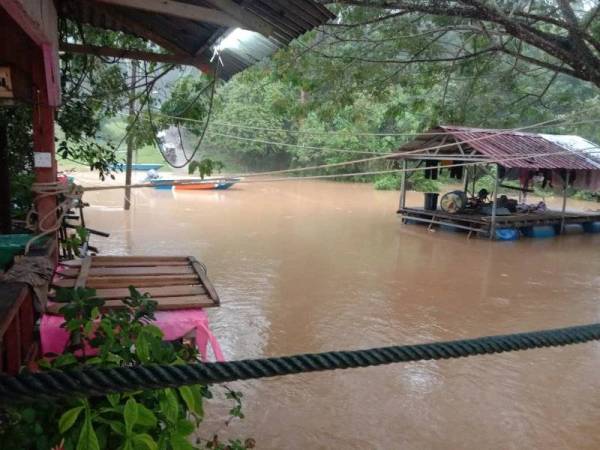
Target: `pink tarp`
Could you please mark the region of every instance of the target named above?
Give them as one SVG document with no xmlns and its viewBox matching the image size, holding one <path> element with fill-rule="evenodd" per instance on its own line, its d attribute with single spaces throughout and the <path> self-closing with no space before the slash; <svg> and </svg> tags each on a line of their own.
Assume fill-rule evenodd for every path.
<svg viewBox="0 0 600 450">
<path fill-rule="evenodd" d="M 225 361 L 217 340 L 209 329 L 207 314 L 201 309 L 186 309 L 174 311 L 155 311 L 156 322 L 151 322 L 162 330 L 166 340 L 175 340 L 191 334 L 195 335 L 196 344 L 205 362 L 208 357 L 208 344 L 210 343 L 216 361 Z M 63 316 L 46 314 L 42 316 L 40 327 L 42 354 L 51 353 L 62 354 L 68 341 L 68 333 L 61 326 L 64 321 Z"/>
</svg>

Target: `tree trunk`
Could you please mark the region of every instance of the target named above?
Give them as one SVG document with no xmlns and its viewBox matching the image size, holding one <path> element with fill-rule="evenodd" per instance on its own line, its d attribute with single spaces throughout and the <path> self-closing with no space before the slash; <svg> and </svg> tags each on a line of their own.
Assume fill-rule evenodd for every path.
<svg viewBox="0 0 600 450">
<path fill-rule="evenodd" d="M 125 182 L 126 186 L 125 190 L 124 207 L 125 210 L 129 210 L 131 203 L 131 187 L 132 163 L 134 147 L 133 133 L 130 129 L 128 132 L 127 142 L 126 177 Z M 133 122 L 135 114 L 135 90 L 137 74 L 137 61 L 131 61 L 131 82 L 130 89 L 129 112 L 129 125 L 134 126 Z"/>
<path fill-rule="evenodd" d="M 7 125 L 5 121 L 0 120 L 0 234 L 6 234 L 10 233 L 12 229 L 11 216 L 11 203 L 10 180 L 8 154 Z"/>
</svg>

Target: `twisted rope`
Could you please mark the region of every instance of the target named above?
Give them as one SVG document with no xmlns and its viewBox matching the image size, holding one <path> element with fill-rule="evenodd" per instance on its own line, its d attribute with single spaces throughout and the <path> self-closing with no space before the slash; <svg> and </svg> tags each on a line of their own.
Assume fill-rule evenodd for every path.
<svg viewBox="0 0 600 450">
<path fill-rule="evenodd" d="M 27 243 L 25 247 L 25 254 L 29 253 L 30 246 L 37 240 L 45 236 L 56 232 L 62 225 L 63 219 L 76 202 L 81 200 L 83 193 L 83 188 L 75 184 L 65 185 L 60 182 L 47 182 L 45 183 L 37 182 L 32 185 L 32 192 L 36 195 L 35 202 L 27 215 L 26 220 L 27 228 L 39 231 Z M 39 217 L 37 209 L 36 203 L 47 197 L 57 197 L 62 195 L 63 200 L 42 217 Z M 53 226 L 47 226 L 46 222 L 55 215 L 56 219 Z M 33 217 L 38 214 L 37 223 L 34 223 Z"/>
<path fill-rule="evenodd" d="M 43 399 L 54 399 L 78 396 L 92 396 L 146 389 L 155 389 L 197 384 L 210 384 L 329 370 L 376 366 L 394 363 L 456 358 L 582 343 L 600 339 L 600 324 L 564 328 L 433 343 L 375 348 L 355 351 L 338 351 L 261 359 L 251 359 L 227 362 L 201 363 L 182 365 L 156 365 L 63 371 L 52 371 L 33 374 L 0 377 L 0 404 L 8 405 L 17 402 L 34 402 Z"/>
</svg>

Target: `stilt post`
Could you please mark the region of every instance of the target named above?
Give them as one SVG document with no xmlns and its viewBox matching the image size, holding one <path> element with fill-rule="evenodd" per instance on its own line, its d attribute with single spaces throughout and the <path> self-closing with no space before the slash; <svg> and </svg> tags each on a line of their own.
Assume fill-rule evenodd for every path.
<svg viewBox="0 0 600 450">
<path fill-rule="evenodd" d="M 560 234 L 564 234 L 565 222 L 565 217 L 567 201 L 567 195 L 568 179 L 569 177 L 567 172 L 566 178 L 563 181 L 563 198 L 561 216 Z"/>
<path fill-rule="evenodd" d="M 495 239 L 496 227 L 497 202 L 497 195 L 499 187 L 499 178 L 498 176 L 499 168 L 497 164 L 494 179 L 494 189 L 492 197 L 492 212 L 490 232 L 490 238 L 491 240 Z"/>
<path fill-rule="evenodd" d="M 399 210 L 401 210 L 405 208 L 406 200 L 406 178 L 407 160 L 403 158 L 402 163 L 401 182 L 400 191 Z"/>
<path fill-rule="evenodd" d="M 126 185 L 125 191 L 124 206 L 124 210 L 129 210 L 131 203 L 131 189 L 132 165 L 134 145 L 133 134 L 130 129 L 127 139 L 126 173 L 125 185 Z M 134 126 L 133 122 L 135 115 L 135 90 L 137 74 L 137 61 L 131 61 L 131 83 L 130 88 L 129 111 L 129 126 Z"/>
</svg>

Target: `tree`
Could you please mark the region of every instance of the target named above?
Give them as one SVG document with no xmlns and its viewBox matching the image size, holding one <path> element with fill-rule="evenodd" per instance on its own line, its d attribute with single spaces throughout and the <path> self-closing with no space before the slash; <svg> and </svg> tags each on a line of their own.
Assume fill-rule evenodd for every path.
<svg viewBox="0 0 600 450">
<path fill-rule="evenodd" d="M 417 20 L 422 24 L 424 15 L 438 26 L 426 30 L 420 35 L 421 39 L 429 35 L 429 44 L 438 43 L 450 32 L 465 31 L 476 37 L 472 42 L 459 46 L 458 51 L 453 52 L 451 42 L 447 47 L 447 52 L 439 57 L 420 56 L 420 51 L 414 52 L 410 58 L 379 58 L 359 57 L 364 61 L 394 64 L 404 64 L 414 62 L 448 62 L 469 59 L 491 53 L 503 53 L 514 58 L 557 73 L 563 73 L 594 84 L 600 88 L 600 5 L 596 2 L 584 0 L 398 0 L 383 1 L 362 0 L 340 0 L 334 3 L 376 10 L 378 15 L 360 23 L 347 23 L 343 14 L 338 22 L 331 26 L 344 29 L 376 25 L 385 21 L 397 21 L 401 24 Z M 397 31 L 404 28 L 399 26 Z"/>
</svg>

